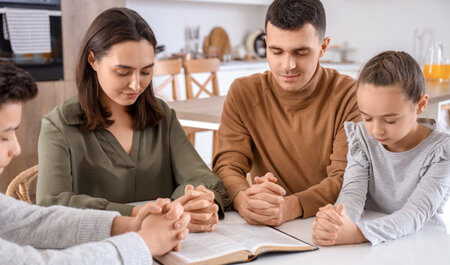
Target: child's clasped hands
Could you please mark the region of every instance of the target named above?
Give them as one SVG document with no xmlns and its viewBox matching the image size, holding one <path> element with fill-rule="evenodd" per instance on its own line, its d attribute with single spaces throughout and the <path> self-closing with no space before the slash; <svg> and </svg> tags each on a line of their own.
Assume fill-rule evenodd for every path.
<svg viewBox="0 0 450 265">
<path fill-rule="evenodd" d="M 365 242 L 367 240 L 357 225 L 346 214 L 344 205 L 342 204 L 335 206 L 329 204 L 320 208 L 313 223 L 312 233 L 312 237 L 314 244 L 322 246 L 327 246 L 345 244 L 355 244 Z"/>
</svg>

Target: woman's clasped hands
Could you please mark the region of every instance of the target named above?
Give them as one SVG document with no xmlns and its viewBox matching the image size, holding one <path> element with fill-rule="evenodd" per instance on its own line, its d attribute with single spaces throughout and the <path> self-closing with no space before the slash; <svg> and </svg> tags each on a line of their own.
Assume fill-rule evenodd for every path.
<svg viewBox="0 0 450 265">
<path fill-rule="evenodd" d="M 185 195 L 175 200 L 184 206 L 184 211 L 191 216 L 190 222 L 188 226 L 190 232 L 213 232 L 218 222 L 218 206 L 214 200 L 215 197 L 213 192 L 207 189 L 202 185 L 195 188 L 191 185 L 186 185 L 185 190 Z"/>
</svg>

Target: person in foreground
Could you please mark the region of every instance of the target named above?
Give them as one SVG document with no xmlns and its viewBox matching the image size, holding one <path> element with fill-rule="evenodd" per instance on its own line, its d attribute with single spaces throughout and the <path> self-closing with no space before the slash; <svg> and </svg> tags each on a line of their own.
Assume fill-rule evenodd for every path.
<svg viewBox="0 0 450 265">
<path fill-rule="evenodd" d="M 179 242 L 187 235 L 188 231 L 187 227 L 190 217 L 184 210 L 180 203 L 162 199 L 148 203 L 141 209 L 136 217 L 123 217 L 116 212 L 92 210 L 84 210 L 58 206 L 46 208 L 28 204 L 0 194 L 0 264 L 152 264 L 152 256 L 158 256 L 178 247 Z M 26 72 L 7 62 L 0 61 L 0 175 L 12 159 L 20 154 L 21 150 L 16 135 L 16 131 L 20 123 L 23 102 L 34 97 L 37 92 L 37 87 L 33 78 Z"/>
<path fill-rule="evenodd" d="M 343 186 L 335 206 L 330 204 L 320 209 L 313 224 L 313 240 L 316 245 L 350 244 L 368 241 L 374 245 L 401 237 L 417 231 L 426 223 L 441 225 L 445 227 L 443 221 L 439 216 L 450 194 L 450 135 L 438 129 L 434 120 L 418 119 L 418 115 L 424 111 L 429 97 L 425 93 L 425 81 L 419 65 L 411 56 L 404 52 L 386 51 L 369 60 L 360 73 L 357 85 L 357 103 L 363 119 L 360 123 L 346 123 L 345 127 L 349 143 L 348 162 L 344 177 Z M 370 220 L 361 220 L 361 215 L 364 209 L 386 213 L 384 216 Z"/>
<path fill-rule="evenodd" d="M 234 206 L 249 224 L 275 226 L 298 217 L 307 218 L 315 215 L 319 207 L 336 202 L 341 186 L 346 163 L 347 145 L 343 122 L 359 120 L 354 89 L 355 80 L 334 70 L 320 67 L 319 59 L 324 55 L 330 40 L 325 35 L 326 22 L 324 9 L 319 0 L 275 0 L 270 6 L 266 15 L 266 35 L 267 55 L 270 71 L 235 80 L 231 86 L 224 104 L 219 131 L 219 148 L 213 162 L 213 170 L 223 180 L 228 194 L 234 201 Z M 246 180 L 246 176 L 249 171 L 254 181 L 250 186 Z"/>
<path fill-rule="evenodd" d="M 68 100 L 61 106 L 55 108 L 43 118 L 38 146 L 39 162 L 39 174 L 37 186 L 37 203 L 44 206 L 55 205 L 118 211 L 123 215 L 137 216 L 140 207 L 126 204 L 131 202 L 153 200 L 159 197 L 177 199 L 185 202 L 185 210 L 191 214 L 191 222 L 189 228 L 191 232 L 212 231 L 218 222 L 219 206 L 222 217 L 224 208 L 231 203 L 227 196 L 223 183 L 205 164 L 189 141 L 177 119 L 175 112 L 163 101 L 155 97 L 152 85 L 153 67 L 155 63 L 155 49 L 157 42 L 152 30 L 145 20 L 134 11 L 126 8 L 111 8 L 98 15 L 89 28 L 80 49 L 76 78 L 78 95 Z M 195 193 L 199 196 L 184 197 L 185 192 Z"/>
</svg>

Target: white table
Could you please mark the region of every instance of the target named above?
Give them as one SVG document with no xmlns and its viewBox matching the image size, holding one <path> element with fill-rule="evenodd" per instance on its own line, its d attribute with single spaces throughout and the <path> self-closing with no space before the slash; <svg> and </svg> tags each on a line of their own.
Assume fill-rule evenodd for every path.
<svg viewBox="0 0 450 265">
<path fill-rule="evenodd" d="M 176 111 L 178 119 L 181 125 L 185 127 L 191 127 L 210 130 L 218 130 L 220 123 L 223 106 L 225 100 L 225 96 L 215 96 L 213 97 L 196 99 L 180 100 L 181 101 L 168 102 L 168 105 Z"/>
<path fill-rule="evenodd" d="M 320 247 L 319 250 L 311 252 L 286 254 L 279 254 L 263 256 L 255 260 L 254 264 L 321 264 L 336 265 L 361 264 L 368 265 L 373 264 L 382 265 L 393 264 L 423 265 L 427 264 L 446 265 L 450 265 L 450 235 L 446 233 L 440 228 L 430 226 L 426 226 L 417 232 L 399 239 L 378 245 L 373 247 L 368 243 L 352 245 L 325 247 Z M 298 219 L 284 224 L 277 228 L 280 230 L 312 244 L 311 228 L 314 218 Z M 372 218 L 379 214 L 373 213 L 366 213 L 366 218 Z"/>
<path fill-rule="evenodd" d="M 294 253 L 270 254 L 263 255 L 248 264 L 253 264 L 257 265 L 262 264 L 276 264 L 280 265 L 291 264 L 312 264 L 343 265 L 355 264 L 374 265 L 398 265 L 402 264 L 413 265 L 450 265 L 450 234 L 446 233 L 442 228 L 429 225 L 423 227 L 417 232 L 390 242 L 383 243 L 376 246 L 372 246 L 368 243 L 364 243 L 355 245 L 348 245 L 325 247 L 320 247 L 317 251 Z M 306 219 L 297 219 L 286 223 L 276 228 L 307 243 L 313 244 L 311 229 L 314 217 Z M 226 212 L 225 218 L 219 222 L 241 222 L 245 223 L 245 220 L 236 212 Z M 372 212 L 364 212 L 363 219 L 375 218 L 383 214 Z M 450 216 L 446 216 L 447 222 L 450 226 Z M 146 202 L 138 202 L 133 205 L 142 205 Z"/>
</svg>

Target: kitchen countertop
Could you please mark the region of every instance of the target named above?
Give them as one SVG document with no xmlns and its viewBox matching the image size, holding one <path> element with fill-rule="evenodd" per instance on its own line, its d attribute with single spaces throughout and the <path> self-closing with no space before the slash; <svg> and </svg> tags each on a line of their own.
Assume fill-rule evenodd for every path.
<svg viewBox="0 0 450 265">
<path fill-rule="evenodd" d="M 265 68 L 269 69 L 269 66 L 267 60 L 242 61 L 233 60 L 229 62 L 222 62 L 220 66 L 220 71 L 229 71 L 244 70 L 248 70 L 260 68 Z M 343 71 L 354 71 L 358 72 L 361 68 L 361 64 L 357 63 L 321 63 L 322 67 L 337 69 Z"/>
<path fill-rule="evenodd" d="M 429 96 L 429 103 L 433 103 L 440 102 L 448 100 L 450 100 L 450 82 L 429 81 L 426 81 L 426 92 Z"/>
</svg>

